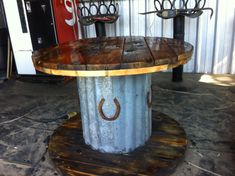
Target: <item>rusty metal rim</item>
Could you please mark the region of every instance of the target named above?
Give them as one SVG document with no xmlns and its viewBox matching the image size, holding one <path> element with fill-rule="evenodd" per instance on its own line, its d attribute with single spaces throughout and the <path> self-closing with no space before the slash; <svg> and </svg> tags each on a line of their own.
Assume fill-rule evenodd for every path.
<svg viewBox="0 0 235 176">
<path fill-rule="evenodd" d="M 62 70 L 54 69 L 43 67 L 40 66 L 35 64 L 35 68 L 39 71 L 49 74 L 62 76 L 83 77 L 107 77 L 120 76 L 137 75 L 144 74 L 148 74 L 156 72 L 163 71 L 173 68 L 186 63 L 190 60 L 190 56 L 188 59 L 182 60 L 177 61 L 177 63 L 170 64 L 166 64 L 155 66 L 140 68 L 123 69 L 117 70 L 73 70 Z"/>
</svg>

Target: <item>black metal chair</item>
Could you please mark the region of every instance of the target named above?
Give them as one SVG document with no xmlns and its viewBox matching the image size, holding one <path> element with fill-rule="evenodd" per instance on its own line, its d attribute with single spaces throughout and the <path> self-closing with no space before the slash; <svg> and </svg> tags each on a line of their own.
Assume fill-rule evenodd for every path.
<svg viewBox="0 0 235 176">
<path fill-rule="evenodd" d="M 81 0 L 79 1 L 78 10 L 78 15 L 81 25 L 86 26 L 90 25 L 95 24 L 96 33 L 97 37 L 102 37 L 106 36 L 105 23 L 112 23 L 116 22 L 119 17 L 118 13 L 119 11 L 119 7 L 117 2 L 116 4 L 114 0 Z"/>
<path fill-rule="evenodd" d="M 154 0 L 154 3 L 155 11 L 148 12 L 142 13 L 141 14 L 145 15 L 149 14 L 154 13 L 161 18 L 166 19 L 174 18 L 173 19 L 173 37 L 176 39 L 183 40 L 184 42 L 184 36 L 185 20 L 185 16 L 191 18 L 196 18 L 203 14 L 202 13 L 204 12 L 202 11 L 207 10 L 211 11 L 211 18 L 213 14 L 213 9 L 211 8 L 205 8 L 206 0 Z M 173 69 L 172 77 L 172 81 L 175 82 L 182 82 L 183 78 L 183 65 L 181 65 Z"/>
</svg>

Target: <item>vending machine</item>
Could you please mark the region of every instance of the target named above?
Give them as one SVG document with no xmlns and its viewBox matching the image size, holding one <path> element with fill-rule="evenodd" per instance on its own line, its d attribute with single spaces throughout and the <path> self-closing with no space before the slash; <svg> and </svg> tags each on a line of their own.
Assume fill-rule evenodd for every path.
<svg viewBox="0 0 235 176">
<path fill-rule="evenodd" d="M 80 29 L 78 21 L 78 17 L 77 10 L 78 0 L 52 0 L 53 7 L 54 13 L 54 17 L 56 24 L 56 28 L 58 43 L 63 43 L 65 42 L 77 40 L 79 37 L 79 33 L 80 33 L 79 29 Z"/>
<path fill-rule="evenodd" d="M 25 75 L 33 75 L 37 74 L 33 64 L 31 56 L 33 51 L 66 42 L 71 41 L 77 40 L 79 31 L 78 23 L 77 8 L 77 0 L 3 0 L 4 7 L 9 31 L 11 41 L 16 65 L 18 74 Z"/>
<path fill-rule="evenodd" d="M 31 40 L 33 50 L 38 50 L 42 48 L 46 48 L 57 44 L 57 39 L 55 26 L 55 22 L 53 16 L 53 12 L 52 5 L 50 0 L 25 0 L 25 4 L 28 23 Z"/>
</svg>

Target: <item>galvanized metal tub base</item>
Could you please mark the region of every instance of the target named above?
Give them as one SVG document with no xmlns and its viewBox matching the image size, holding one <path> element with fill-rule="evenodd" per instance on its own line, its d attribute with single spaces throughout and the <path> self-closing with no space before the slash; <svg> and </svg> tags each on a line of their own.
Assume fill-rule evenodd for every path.
<svg viewBox="0 0 235 176">
<path fill-rule="evenodd" d="M 82 121 L 83 135 L 86 144 L 91 146 L 95 150 L 99 150 L 100 152 L 113 153 L 127 153 L 135 149 L 140 146 L 144 145 L 151 135 L 152 126 L 151 115 L 152 117 L 151 100 L 151 74 L 146 74 L 144 75 L 125 76 L 115 77 L 78 77 L 78 89 L 80 101 L 81 117 Z"/>
</svg>

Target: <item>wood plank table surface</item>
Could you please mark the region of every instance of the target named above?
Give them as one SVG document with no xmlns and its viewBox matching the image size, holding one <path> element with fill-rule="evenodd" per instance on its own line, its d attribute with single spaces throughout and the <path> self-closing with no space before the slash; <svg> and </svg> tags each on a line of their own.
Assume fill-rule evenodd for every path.
<svg viewBox="0 0 235 176">
<path fill-rule="evenodd" d="M 113 76 L 134 75 L 150 73 L 166 70 L 185 63 L 192 57 L 193 46 L 189 43 L 167 38 L 147 37 L 105 37 L 103 38 L 98 38 L 84 39 L 37 51 L 33 55 L 33 62 L 36 69 L 45 73 L 56 75 L 88 77 L 96 76 Z"/>
</svg>

